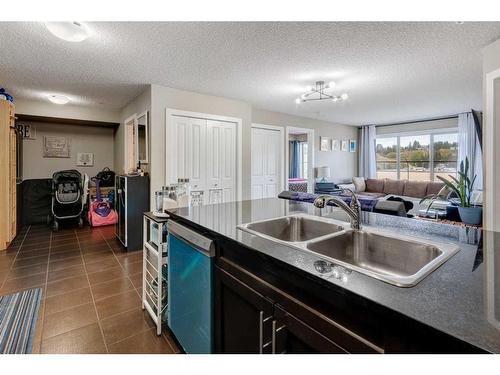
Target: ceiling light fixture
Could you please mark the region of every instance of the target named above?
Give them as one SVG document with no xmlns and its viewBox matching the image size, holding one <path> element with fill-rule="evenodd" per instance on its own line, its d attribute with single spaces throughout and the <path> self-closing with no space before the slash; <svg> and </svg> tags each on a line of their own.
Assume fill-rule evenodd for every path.
<svg viewBox="0 0 500 375">
<path fill-rule="evenodd" d="M 52 103 L 61 105 L 66 104 L 71 101 L 70 100 L 68 97 L 67 97 L 63 95 L 49 95 L 48 98 Z"/>
<path fill-rule="evenodd" d="M 314 86 L 306 86 L 306 92 L 299 97 L 295 99 L 296 104 L 298 104 L 310 101 L 319 101 L 330 100 L 336 102 L 348 99 L 348 94 L 344 93 L 339 96 L 327 91 L 335 87 L 335 82 L 332 81 L 327 84 L 323 81 L 317 81 Z"/>
<path fill-rule="evenodd" d="M 50 32 L 57 37 L 64 40 L 71 42 L 81 42 L 89 37 L 89 31 L 87 27 L 83 24 L 79 22 L 75 21 L 69 22 L 45 22 L 45 25 Z"/>
</svg>

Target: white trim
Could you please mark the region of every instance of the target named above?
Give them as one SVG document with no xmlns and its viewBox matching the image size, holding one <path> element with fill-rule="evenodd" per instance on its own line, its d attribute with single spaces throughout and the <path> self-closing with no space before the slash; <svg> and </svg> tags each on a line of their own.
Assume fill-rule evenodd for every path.
<svg viewBox="0 0 500 375">
<path fill-rule="evenodd" d="M 123 173 L 128 174 L 130 171 L 127 170 L 128 164 L 127 162 L 128 144 L 129 143 L 127 138 L 128 136 L 127 128 L 127 124 L 132 121 L 133 121 L 134 125 L 133 126 L 135 127 L 137 123 L 137 114 L 135 113 L 129 117 L 125 119 L 124 124 L 124 156 L 123 163 L 124 169 Z"/>
<path fill-rule="evenodd" d="M 285 182 L 287 179 L 287 175 L 285 167 L 285 147 L 286 143 L 285 132 L 285 128 L 281 127 L 282 126 L 269 125 L 258 123 L 252 123 L 250 128 L 258 128 L 270 130 L 279 131 L 281 135 L 281 150 L 280 154 L 281 158 L 281 170 L 279 174 L 280 178 L 279 182 L 278 187 L 281 191 L 285 189 Z M 251 151 L 252 153 L 252 146 Z"/>
<path fill-rule="evenodd" d="M 168 167 L 167 150 L 169 142 L 169 133 L 166 129 L 170 127 L 170 122 L 171 116 L 176 116 L 194 118 L 198 118 L 210 120 L 228 122 L 236 124 L 237 144 L 237 156 L 236 201 L 242 201 L 242 183 L 243 185 L 242 176 L 242 148 L 243 144 L 242 139 L 242 134 L 243 130 L 241 118 L 231 117 L 220 115 L 215 115 L 197 112 L 173 109 L 174 108 L 165 108 L 165 156 L 165 174 L 164 179 L 165 183 L 168 183 Z"/>
<path fill-rule="evenodd" d="M 487 230 L 499 230 L 495 218 L 495 188 L 494 184 L 495 178 L 495 172 L 494 168 L 495 158 L 495 80 L 500 78 L 500 68 L 487 74 L 485 83 L 486 99 L 485 125 L 483 129 L 483 146 L 483 157 L 484 185 L 483 187 L 485 198 L 483 209 L 483 216 L 484 228 Z"/>
<path fill-rule="evenodd" d="M 142 164 L 149 164 L 149 158 L 150 160 L 149 151 L 149 143 L 150 133 L 149 114 L 147 110 L 136 116 L 137 125 L 136 123 L 137 128 L 136 135 L 136 155 L 138 160 L 139 158 L 139 138 L 138 140 L 139 135 L 138 128 L 139 125 L 137 120 L 143 116 L 145 116 L 146 120 L 146 139 L 145 143 L 146 149 L 145 155 L 146 153 L 146 159 L 144 160 L 139 160 L 142 166 Z"/>
<path fill-rule="evenodd" d="M 306 133 L 308 137 L 308 151 L 309 155 L 308 162 L 309 160 L 308 177 L 308 192 L 314 193 L 314 184 L 315 180 L 314 171 L 314 167 L 315 163 L 314 159 L 315 151 L 315 133 L 314 129 L 308 128 L 304 128 L 287 126 L 285 129 L 285 141 L 287 144 L 290 132 L 295 132 Z M 288 182 L 289 160 L 289 147 L 285 147 L 285 190 L 289 189 Z"/>
</svg>

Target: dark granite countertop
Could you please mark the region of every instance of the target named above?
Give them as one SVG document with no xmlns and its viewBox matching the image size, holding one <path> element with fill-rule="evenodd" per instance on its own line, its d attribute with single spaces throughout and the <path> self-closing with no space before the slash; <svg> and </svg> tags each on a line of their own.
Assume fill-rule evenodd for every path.
<svg viewBox="0 0 500 375">
<path fill-rule="evenodd" d="M 237 229 L 237 225 L 254 221 L 268 219 L 301 212 L 321 216 L 331 217 L 347 221 L 345 214 L 334 207 L 320 210 L 308 203 L 301 203 L 274 198 L 269 199 L 235 202 L 169 210 L 172 220 L 182 219 L 208 230 L 275 258 L 407 316 L 489 352 L 500 353 L 500 233 L 482 231 L 482 248 L 475 243 L 480 236 L 478 231 L 474 230 L 466 233 L 458 227 L 417 220 L 363 212 L 364 225 L 372 227 L 381 227 L 399 233 L 440 242 L 455 243 L 462 249 L 445 263 L 415 286 L 410 288 L 401 288 L 354 271 L 343 281 L 326 274 L 319 273 L 314 266 L 314 262 L 321 259 L 315 255 L 252 235 Z"/>
</svg>

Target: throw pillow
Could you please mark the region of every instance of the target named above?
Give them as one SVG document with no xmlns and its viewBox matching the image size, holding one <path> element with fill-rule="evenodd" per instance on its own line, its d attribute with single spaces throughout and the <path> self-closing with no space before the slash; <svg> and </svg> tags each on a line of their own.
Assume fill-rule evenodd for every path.
<svg viewBox="0 0 500 375">
<path fill-rule="evenodd" d="M 363 192 L 366 190 L 366 186 L 364 177 L 354 177 L 353 176 L 352 181 L 355 187 L 355 191 L 358 192 Z"/>
</svg>

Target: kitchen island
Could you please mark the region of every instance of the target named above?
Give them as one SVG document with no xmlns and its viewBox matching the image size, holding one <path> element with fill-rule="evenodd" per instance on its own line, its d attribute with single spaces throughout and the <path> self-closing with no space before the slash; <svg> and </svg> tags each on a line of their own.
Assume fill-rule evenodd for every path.
<svg viewBox="0 0 500 375">
<path fill-rule="evenodd" d="M 317 255 L 242 231 L 236 227 L 241 224 L 299 213 L 333 218 L 348 221 L 343 213 L 334 208 L 319 209 L 310 204 L 276 199 L 263 199 L 175 209 L 169 211 L 172 220 L 212 239 L 215 245 L 215 351 L 225 353 L 293 353 L 316 352 L 343 353 L 474 353 L 485 352 L 500 353 L 500 295 L 496 289 L 500 284 L 500 233 L 472 231 L 465 232 L 457 227 L 371 213 L 363 213 L 363 224 L 367 227 L 382 227 L 392 233 L 458 245 L 461 249 L 443 264 L 413 287 L 399 287 L 358 272 L 349 270 L 341 275 L 330 271 Z"/>
</svg>

